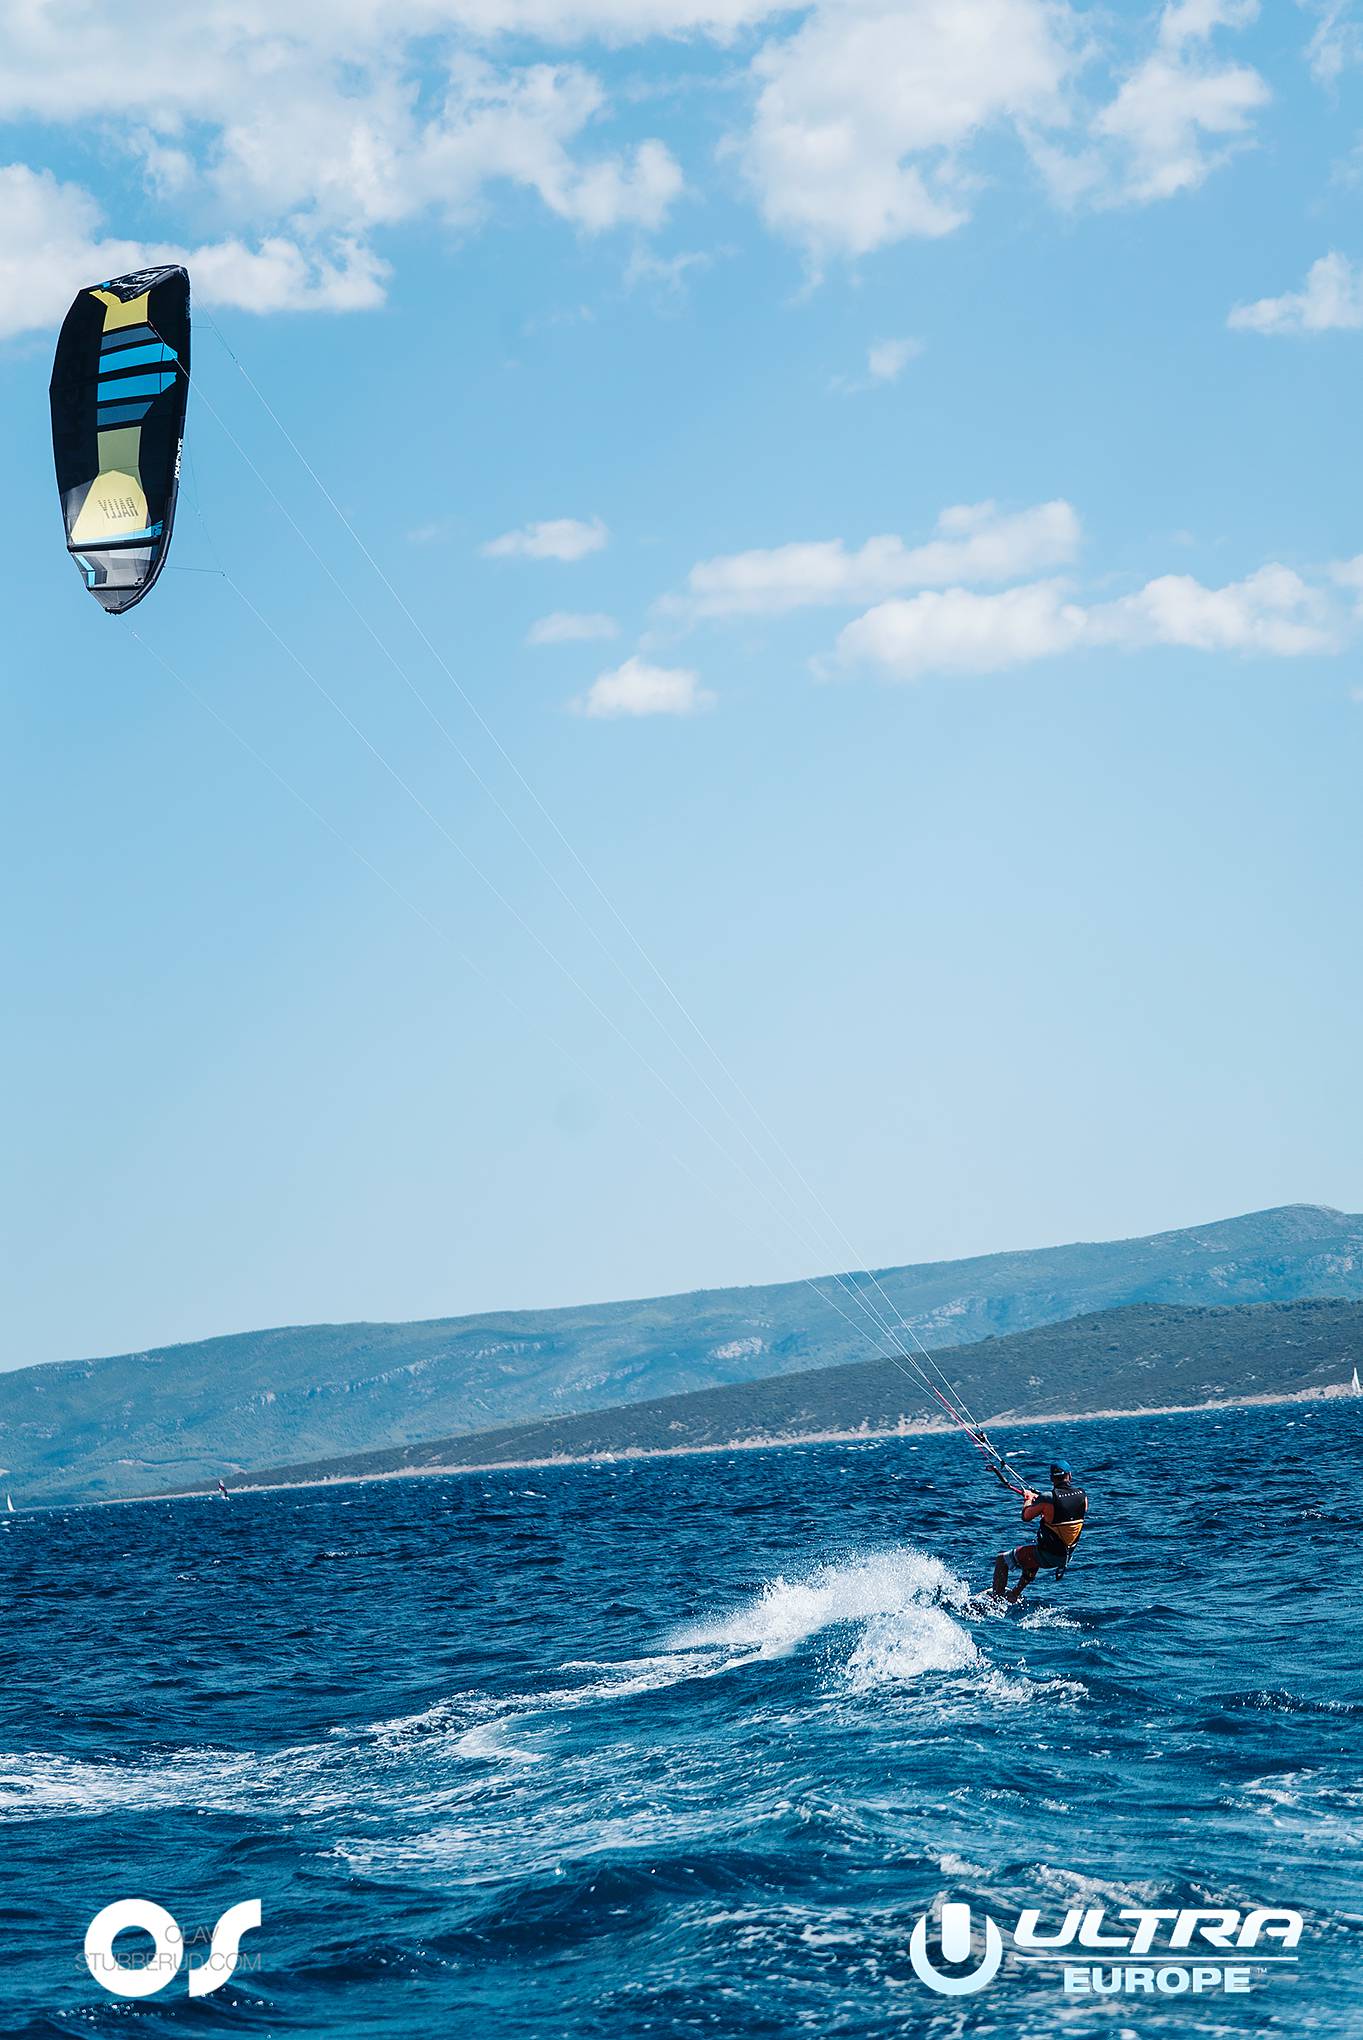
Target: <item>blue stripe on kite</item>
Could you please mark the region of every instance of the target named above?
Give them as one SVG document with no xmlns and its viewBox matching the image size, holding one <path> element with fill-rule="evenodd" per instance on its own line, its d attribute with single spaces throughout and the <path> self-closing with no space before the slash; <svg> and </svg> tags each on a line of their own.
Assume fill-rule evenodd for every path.
<svg viewBox="0 0 1363 2040">
<path fill-rule="evenodd" d="M 105 375 L 156 362 L 175 362 L 174 353 L 162 342 L 154 341 L 125 349 L 112 356 L 105 354 L 101 357 L 100 374 Z"/>
<path fill-rule="evenodd" d="M 138 422 L 145 418 L 150 407 L 150 399 L 124 405 L 104 406 L 97 409 L 96 423 L 97 431 L 112 426 Z"/>
<path fill-rule="evenodd" d="M 120 533 L 89 548 L 91 552 L 102 554 L 140 543 L 144 544 L 159 537 L 164 530 L 164 520 L 160 520 L 140 532 Z M 74 557 L 84 565 L 89 565 L 84 553 L 69 546 Z"/>
<path fill-rule="evenodd" d="M 150 325 L 144 324 L 116 329 L 101 336 L 101 354 L 117 351 L 160 337 Z"/>
<path fill-rule="evenodd" d="M 101 368 L 97 379 L 100 392 L 127 391 L 140 394 L 149 389 L 158 389 L 173 381 L 177 370 L 173 360 L 159 366 L 145 363 L 126 376 L 112 373 L 108 368 Z"/>
<path fill-rule="evenodd" d="M 158 395 L 175 381 L 175 371 L 171 370 L 162 374 L 133 376 L 126 379 L 112 380 L 101 378 L 98 385 L 98 400 L 102 403 L 118 402 L 126 398 Z"/>
</svg>

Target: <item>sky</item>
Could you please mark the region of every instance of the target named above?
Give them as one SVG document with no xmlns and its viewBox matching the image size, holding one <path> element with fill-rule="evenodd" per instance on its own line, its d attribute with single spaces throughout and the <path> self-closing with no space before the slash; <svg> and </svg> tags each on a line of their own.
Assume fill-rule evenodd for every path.
<svg viewBox="0 0 1363 2040">
<path fill-rule="evenodd" d="M 666 1292 L 1160 1230 L 1295 1200 L 1360 1208 L 1359 766 L 1363 763 L 1363 7 L 1222 0 L 1098 8 L 1045 0 L 439 0 L 212 0 L 164 14 L 151 41 L 93 0 L 0 6 L 0 401 L 6 426 L 4 735 L 6 1144 L 4 1366 L 120 1351 L 275 1323 L 418 1317 Z M 172 562 L 145 605 L 108 619 L 65 557 L 44 400 L 56 327 L 77 288 L 162 258 L 188 262 L 196 319 L 186 459 Z"/>
</svg>

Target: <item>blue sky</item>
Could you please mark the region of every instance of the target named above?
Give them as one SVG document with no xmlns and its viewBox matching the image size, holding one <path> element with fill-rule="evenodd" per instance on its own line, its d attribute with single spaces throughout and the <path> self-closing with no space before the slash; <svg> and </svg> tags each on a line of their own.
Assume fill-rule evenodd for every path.
<svg viewBox="0 0 1363 2040">
<path fill-rule="evenodd" d="M 1359 916 L 1363 14 L 1227 0 L 1101 10 L 1023 0 L 903 0 L 774 9 L 755 0 L 397 0 L 247 11 L 212 1 L 165 20 L 154 51 L 94 5 L 5 9 L 0 70 L 0 396 L 7 422 L 5 726 L 9 1107 L 7 1364 L 124 1349 L 268 1323 L 429 1315 L 635 1294 L 1158 1229 L 1297 1198 L 1359 1206 Z M 188 258 L 196 290 L 195 386 L 173 569 L 132 617 L 106 619 L 63 554 L 44 398 L 54 329 L 76 287 L 164 253 Z"/>
</svg>

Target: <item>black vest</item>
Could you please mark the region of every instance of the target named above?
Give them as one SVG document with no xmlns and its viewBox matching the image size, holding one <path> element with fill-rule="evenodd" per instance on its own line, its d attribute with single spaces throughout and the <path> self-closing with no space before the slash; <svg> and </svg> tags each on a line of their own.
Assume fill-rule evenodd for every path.
<svg viewBox="0 0 1363 2040">
<path fill-rule="evenodd" d="M 1048 1499 L 1052 1508 L 1052 1525 L 1042 1521 L 1038 1527 L 1037 1544 L 1042 1557 L 1061 1566 L 1066 1563 L 1079 1539 L 1088 1504 L 1087 1493 L 1070 1484 L 1054 1487 Z"/>
</svg>

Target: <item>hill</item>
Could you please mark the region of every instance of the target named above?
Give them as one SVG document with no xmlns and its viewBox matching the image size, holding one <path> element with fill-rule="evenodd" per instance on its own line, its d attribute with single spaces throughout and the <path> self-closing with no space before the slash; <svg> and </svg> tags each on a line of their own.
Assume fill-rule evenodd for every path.
<svg viewBox="0 0 1363 2040">
<path fill-rule="evenodd" d="M 1341 1390 L 1363 1360 L 1363 1304 L 1338 1299 L 1224 1308 L 1126 1307 L 979 1343 L 952 1353 L 948 1371 L 974 1412 L 986 1422 L 1116 1410 L 1135 1411 Z M 875 1360 L 645 1401 L 611 1410 L 524 1424 L 382 1452 L 275 1468 L 236 1484 L 360 1478 L 406 1471 L 566 1460 L 644 1452 L 709 1449 L 745 1442 L 924 1427 L 930 1421 L 913 1383 L 889 1361 Z"/>
<path fill-rule="evenodd" d="M 820 1280 L 545 1311 L 516 1311 L 418 1323 L 318 1325 L 250 1332 L 146 1352 L 26 1368 L 0 1375 L 0 1476 L 22 1502 L 103 1498 L 184 1488 L 224 1473 L 402 1447 L 425 1440 L 863 1360 L 867 1344 L 824 1298 L 833 1278 Z M 1210 1305 L 1363 1295 L 1363 1219 L 1316 1206 L 1293 1206 L 1127 1241 L 1077 1244 L 878 1271 L 895 1309 L 931 1348 L 956 1346 L 1127 1304 Z"/>
</svg>

